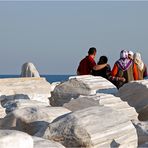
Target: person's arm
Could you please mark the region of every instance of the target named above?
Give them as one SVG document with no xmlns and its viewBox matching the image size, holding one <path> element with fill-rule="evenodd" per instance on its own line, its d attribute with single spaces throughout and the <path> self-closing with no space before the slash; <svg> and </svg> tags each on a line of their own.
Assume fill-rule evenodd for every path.
<svg viewBox="0 0 148 148">
<path fill-rule="evenodd" d="M 93 70 L 99 70 L 104 68 L 107 64 L 101 64 L 99 65 L 95 65 L 93 68 Z"/>
</svg>

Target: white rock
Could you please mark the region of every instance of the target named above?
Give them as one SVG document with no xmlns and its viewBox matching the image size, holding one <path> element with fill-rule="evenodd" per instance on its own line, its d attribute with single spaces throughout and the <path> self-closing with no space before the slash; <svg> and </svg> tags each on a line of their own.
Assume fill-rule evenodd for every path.
<svg viewBox="0 0 148 148">
<path fill-rule="evenodd" d="M 3 118 L 6 116 L 5 108 L 4 108 L 0 106 L 0 118 Z M 0 120 L 1 120 L 2 119 L 0 119 Z"/>
<path fill-rule="evenodd" d="M 69 102 L 73 97 L 74 99 L 76 98 L 80 95 L 93 95 L 97 93 L 95 92 L 102 92 L 109 93 L 113 94 L 117 92 L 117 88 L 110 82 L 104 78 L 95 76 L 87 75 L 89 76 L 80 76 L 70 77 L 69 80 L 62 83 L 56 86 L 54 90 L 51 94 L 50 100 L 50 104 L 53 106 L 62 106 L 63 104 Z"/>
<path fill-rule="evenodd" d="M 26 62 L 28 63 L 24 63 L 22 66 L 21 77 L 40 77 L 39 73 L 35 67 L 33 63 Z"/>
<path fill-rule="evenodd" d="M 34 142 L 34 148 L 64 148 L 64 146 L 57 142 L 52 141 L 40 138 L 34 136 L 33 138 Z"/>
<path fill-rule="evenodd" d="M 0 100 L 3 106 L 10 101 L 14 100 L 25 99 L 36 100 L 42 102 L 47 102 L 45 103 L 49 104 L 49 100 L 48 99 L 51 95 L 51 87 L 50 83 L 49 83 L 44 79 L 46 78 L 8 78 L 6 79 L 0 79 L 0 91 L 1 97 L 0 95 Z"/>
<path fill-rule="evenodd" d="M 68 109 L 61 107 L 46 107 L 40 106 L 38 107 L 28 107 L 17 109 L 11 112 L 5 116 L 5 118 L 1 120 L 1 126 L 0 124 L 1 129 L 16 129 L 27 133 L 31 135 L 42 136 L 42 135 L 47 127 L 47 125 L 51 122 L 56 118 L 62 115 L 66 114 L 70 112 Z"/>
<path fill-rule="evenodd" d="M 142 80 L 140 81 L 134 81 L 126 84 L 122 87 L 121 87 L 116 95 L 117 96 L 119 96 L 123 101 L 127 101 L 130 106 L 134 107 L 139 114 L 139 120 L 144 121 L 148 120 L 148 80 Z"/>
<path fill-rule="evenodd" d="M 19 131 L 9 130 L 0 130 L 0 148 L 33 148 L 33 140 L 31 136 L 25 133 Z"/>
<path fill-rule="evenodd" d="M 76 99 L 71 100 L 69 103 L 66 103 L 62 106 L 72 111 L 76 111 L 82 109 L 93 106 L 98 106 L 98 107 L 103 105 L 104 106 L 109 107 L 113 109 L 118 111 L 123 112 L 128 116 L 130 120 L 137 119 L 138 115 L 135 109 L 135 108 L 132 107 L 127 104 L 129 103 L 122 101 L 119 97 L 115 97 L 115 96 L 111 94 L 107 94 L 97 93 L 96 95 L 88 96 L 84 96 L 82 95 L 80 96 Z"/>
<path fill-rule="evenodd" d="M 133 120 L 132 122 L 135 127 L 137 131 L 138 139 L 138 144 L 139 146 L 145 144 L 147 141 L 148 143 L 148 121 L 144 121 L 143 123 L 143 121 Z"/>
<path fill-rule="evenodd" d="M 51 84 L 51 91 L 53 91 L 55 87 L 61 83 L 62 82 L 54 82 L 52 83 Z"/>
<path fill-rule="evenodd" d="M 16 109 L 19 109 L 27 107 L 46 107 L 50 105 L 47 105 L 47 103 L 34 100 L 22 99 L 18 99 L 20 100 L 15 100 L 9 101 L 9 102 L 5 104 L 6 112 L 8 113 Z"/>
<path fill-rule="evenodd" d="M 81 110 L 68 114 L 63 117 L 55 119 L 49 126 L 44 135 L 44 138 L 46 138 L 50 140 L 54 140 L 63 144 L 64 146 L 69 147 L 92 147 L 96 148 L 101 147 L 118 147 L 116 146 L 125 147 L 133 147 L 133 148 L 137 147 L 137 137 L 136 130 L 131 122 L 124 113 L 118 112 L 108 107 L 90 107 L 85 109 Z"/>
</svg>

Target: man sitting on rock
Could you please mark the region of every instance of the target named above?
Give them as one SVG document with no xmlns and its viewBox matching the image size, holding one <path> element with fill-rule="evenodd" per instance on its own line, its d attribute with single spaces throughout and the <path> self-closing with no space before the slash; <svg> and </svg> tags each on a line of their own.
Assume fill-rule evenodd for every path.
<svg viewBox="0 0 148 148">
<path fill-rule="evenodd" d="M 97 51 L 95 47 L 91 47 L 88 52 L 88 54 L 85 58 L 81 60 L 77 69 L 77 75 L 88 75 L 92 74 L 92 70 L 98 70 L 103 68 L 107 65 L 105 64 L 97 65 L 94 59 L 95 59 L 96 53 Z"/>
</svg>

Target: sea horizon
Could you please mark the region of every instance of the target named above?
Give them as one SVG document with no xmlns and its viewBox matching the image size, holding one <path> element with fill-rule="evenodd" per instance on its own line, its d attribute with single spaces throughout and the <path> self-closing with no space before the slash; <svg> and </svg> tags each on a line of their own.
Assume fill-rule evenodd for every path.
<svg viewBox="0 0 148 148">
<path fill-rule="evenodd" d="M 75 76 L 71 74 L 54 74 L 56 75 L 50 74 L 41 74 L 40 77 L 45 77 L 48 82 L 50 83 L 55 82 L 59 82 L 60 81 L 61 82 L 67 80 L 69 80 L 67 79 L 71 76 Z M 20 78 L 20 75 L 16 74 L 1 74 L 0 77 L 0 79 L 7 78 Z"/>
</svg>

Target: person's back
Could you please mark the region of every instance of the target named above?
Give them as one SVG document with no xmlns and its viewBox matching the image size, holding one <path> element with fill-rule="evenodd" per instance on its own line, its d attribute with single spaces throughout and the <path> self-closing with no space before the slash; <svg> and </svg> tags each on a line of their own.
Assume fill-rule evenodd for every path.
<svg viewBox="0 0 148 148">
<path fill-rule="evenodd" d="M 147 68 L 145 64 L 143 62 L 141 58 L 141 54 L 137 52 L 137 53 L 134 54 L 134 63 L 135 63 L 138 74 L 138 80 L 143 80 L 145 76 L 146 78 L 147 76 Z"/>
<path fill-rule="evenodd" d="M 77 74 L 80 75 L 87 75 L 91 74 L 93 68 L 96 64 L 95 60 L 94 60 L 96 53 L 96 48 L 92 47 L 93 48 L 90 48 L 88 52 L 88 56 L 87 56 L 83 59 L 81 60 L 77 69 Z"/>
<path fill-rule="evenodd" d="M 110 65 L 108 65 L 107 63 L 108 59 L 106 56 L 101 56 L 97 64 L 99 65 L 102 64 L 107 64 L 107 65 L 103 68 L 99 70 L 94 70 L 92 71 L 92 75 L 97 76 L 101 76 L 107 79 L 108 79 L 109 74 L 110 76 L 111 70 Z"/>
<path fill-rule="evenodd" d="M 126 79 L 125 82 L 117 82 L 117 84 L 116 84 L 118 88 L 122 86 L 123 84 L 134 80 L 137 79 L 137 73 L 134 67 L 134 64 L 132 60 L 128 58 L 128 52 L 126 50 L 122 50 L 120 53 L 120 59 L 116 61 L 113 68 L 111 73 L 113 77 L 114 76 L 119 77 L 124 77 Z"/>
</svg>

